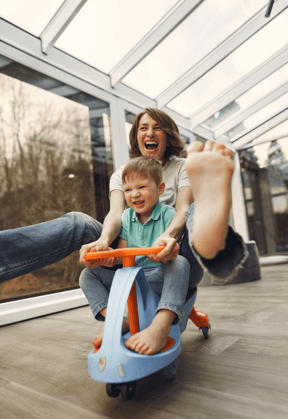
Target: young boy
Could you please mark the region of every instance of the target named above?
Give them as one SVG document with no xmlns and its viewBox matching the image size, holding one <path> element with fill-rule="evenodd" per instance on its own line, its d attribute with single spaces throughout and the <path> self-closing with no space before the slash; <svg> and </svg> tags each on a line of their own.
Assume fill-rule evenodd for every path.
<svg viewBox="0 0 288 419">
<path fill-rule="evenodd" d="M 147 157 L 140 157 L 132 160 L 125 166 L 122 176 L 125 198 L 129 207 L 122 215 L 122 229 L 119 241 L 118 248 L 135 247 L 150 247 L 162 233 L 166 230 L 175 214 L 175 209 L 159 202 L 159 196 L 165 191 L 165 185 L 162 179 L 162 168 L 160 163 L 155 159 Z M 150 262 L 147 256 L 137 256 L 135 265 L 143 267 L 147 281 L 160 299 L 154 319 L 149 327 L 130 337 L 125 343 L 127 347 L 139 353 L 148 355 L 159 352 L 165 345 L 172 324 L 177 324 L 181 319 L 183 312 L 183 308 L 188 289 L 190 264 L 184 257 L 180 256 L 166 264 Z M 87 268 L 80 275 L 80 285 L 88 300 L 92 302 L 89 297 L 93 294 L 93 306 L 89 304 L 96 319 L 101 321 L 105 320 L 108 297 L 115 272 L 98 267 L 93 269 Z M 100 347 L 104 330 L 103 326 L 101 333 L 93 341 L 94 347 Z M 129 324 L 128 319 L 124 318 L 123 325 L 123 332 L 128 330 Z"/>
</svg>

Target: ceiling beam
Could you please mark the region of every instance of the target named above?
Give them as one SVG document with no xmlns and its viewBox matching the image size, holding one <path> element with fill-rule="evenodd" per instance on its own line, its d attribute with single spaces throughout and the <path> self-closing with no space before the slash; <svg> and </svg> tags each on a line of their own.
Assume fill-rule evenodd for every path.
<svg viewBox="0 0 288 419">
<path fill-rule="evenodd" d="M 221 125 L 219 128 L 214 131 L 214 135 L 216 139 L 227 132 L 234 127 L 242 122 L 249 117 L 269 104 L 283 95 L 288 92 L 288 83 L 286 83 L 281 86 L 264 97 L 258 101 L 248 108 L 237 114 L 234 118 L 229 120 L 226 124 Z"/>
<path fill-rule="evenodd" d="M 46 55 L 51 49 L 57 40 L 66 28 L 82 7 L 83 7 L 87 0 L 65 0 L 61 6 L 47 25 L 40 35 L 42 52 Z"/>
<path fill-rule="evenodd" d="M 233 144 L 236 150 L 239 150 L 244 146 L 260 136 L 271 129 L 288 119 L 288 108 L 286 108 L 286 109 L 276 115 L 254 129 L 250 131 L 246 134 L 234 141 L 233 140 Z"/>
<path fill-rule="evenodd" d="M 110 74 L 111 80 L 111 84 L 113 87 L 118 83 L 138 64 L 161 42 L 181 23 L 205 0 L 181 0 L 142 38 L 135 47 L 131 49 L 127 55 L 111 70 Z"/>
<path fill-rule="evenodd" d="M 156 99 L 159 109 L 166 105 L 200 78 L 224 59 L 258 31 L 272 20 L 265 19 L 263 11 L 266 9 L 263 8 L 253 17 L 210 53 L 172 84 L 164 91 L 156 97 Z M 273 9 L 273 19 L 288 7 L 287 0 L 278 0 Z"/>
<path fill-rule="evenodd" d="M 105 101 L 110 102 L 114 95 L 126 101 L 133 103 L 141 108 L 150 107 L 156 107 L 156 101 L 141 93 L 121 83 L 120 83 L 113 89 L 110 84 L 110 77 L 106 74 L 56 48 L 52 48 L 51 52 L 47 56 L 41 52 L 41 43 L 40 39 L 36 37 L 8 22 L 0 18 L 0 55 L 40 72 L 61 82 L 83 91 Z"/>
<path fill-rule="evenodd" d="M 263 80 L 279 69 L 288 62 L 288 45 L 279 51 L 247 75 L 224 91 L 221 95 L 211 101 L 191 116 L 191 127 L 197 126 L 223 108 Z"/>
</svg>

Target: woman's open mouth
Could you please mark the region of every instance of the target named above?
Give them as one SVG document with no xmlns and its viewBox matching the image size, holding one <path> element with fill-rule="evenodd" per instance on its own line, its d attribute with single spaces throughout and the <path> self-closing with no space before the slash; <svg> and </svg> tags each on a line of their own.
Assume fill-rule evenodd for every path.
<svg viewBox="0 0 288 419">
<path fill-rule="evenodd" d="M 144 145 L 147 150 L 156 150 L 158 147 L 158 143 L 155 141 L 147 141 Z"/>
</svg>

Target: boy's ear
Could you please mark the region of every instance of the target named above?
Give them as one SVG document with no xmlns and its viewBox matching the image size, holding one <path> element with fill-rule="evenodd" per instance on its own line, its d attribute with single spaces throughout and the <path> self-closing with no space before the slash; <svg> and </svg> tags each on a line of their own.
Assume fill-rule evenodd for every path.
<svg viewBox="0 0 288 419">
<path fill-rule="evenodd" d="M 163 182 L 162 181 L 159 185 L 159 195 L 162 195 L 164 193 L 165 189 L 165 183 Z"/>
</svg>

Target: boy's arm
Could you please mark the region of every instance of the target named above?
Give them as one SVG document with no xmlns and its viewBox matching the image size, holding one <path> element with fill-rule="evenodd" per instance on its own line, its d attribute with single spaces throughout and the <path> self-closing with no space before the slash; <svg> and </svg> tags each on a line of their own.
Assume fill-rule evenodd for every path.
<svg viewBox="0 0 288 419">
<path fill-rule="evenodd" d="M 118 249 L 128 248 L 128 241 L 122 238 L 119 239 L 117 250 Z"/>
<path fill-rule="evenodd" d="M 157 255 L 150 255 L 146 257 L 152 262 L 161 262 L 166 263 L 170 260 L 175 259 L 179 253 L 180 245 L 179 247 L 178 241 L 181 237 L 184 231 L 186 224 L 186 212 L 193 201 L 192 192 L 191 187 L 184 186 L 179 189 L 176 202 L 175 209 L 176 213 L 171 222 L 169 226 L 166 230 L 155 242 L 152 246 L 161 246 L 165 245 L 165 249 Z"/>
<path fill-rule="evenodd" d="M 121 231 L 122 224 L 121 219 L 122 214 L 125 208 L 125 204 L 124 193 L 119 190 L 113 190 L 110 195 L 110 210 L 105 219 L 103 225 L 102 232 L 98 240 L 82 246 L 80 250 L 80 263 L 84 263 L 86 267 L 93 268 L 102 265 L 109 267 L 114 266 L 115 258 L 111 258 L 103 260 L 98 260 L 87 262 L 84 259 L 84 254 L 91 251 L 102 251 L 109 250 L 109 245 L 117 238 Z"/>
</svg>

